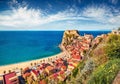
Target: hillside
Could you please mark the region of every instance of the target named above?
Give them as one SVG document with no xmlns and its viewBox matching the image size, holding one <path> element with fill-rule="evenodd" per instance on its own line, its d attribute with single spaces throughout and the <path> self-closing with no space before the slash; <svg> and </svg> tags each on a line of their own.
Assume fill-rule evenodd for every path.
<svg viewBox="0 0 120 84">
<path fill-rule="evenodd" d="M 106 35 L 102 35 L 95 37 L 97 38 L 92 39 L 91 43 L 91 47 L 84 53 L 84 58 L 79 64 L 77 67 L 78 68 L 75 68 L 71 74 L 65 82 L 68 84 L 112 84 L 117 74 L 120 70 L 120 45 L 119 47 L 120 41 L 120 35 L 110 33 Z M 63 41 L 62 42 L 63 44 L 68 42 L 68 44 L 63 45 L 65 46 L 69 45 L 69 41 L 70 42 L 72 43 L 73 40 L 72 35 L 71 36 L 72 39 L 64 40 L 65 39 L 68 37 L 69 39 L 69 34 L 67 35 L 64 33 Z M 75 34 L 75 37 L 83 38 L 82 37 L 77 34 Z M 118 84 L 117 82 L 116 84 Z M 79 38 L 76 38 L 77 39 Z"/>
</svg>

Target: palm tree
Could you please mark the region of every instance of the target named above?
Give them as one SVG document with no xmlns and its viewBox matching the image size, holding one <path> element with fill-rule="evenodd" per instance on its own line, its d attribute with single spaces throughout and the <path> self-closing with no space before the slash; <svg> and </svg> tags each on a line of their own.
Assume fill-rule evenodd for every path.
<svg viewBox="0 0 120 84">
<path fill-rule="evenodd" d="M 11 73 L 11 70 L 9 70 L 9 73 Z"/>
<path fill-rule="evenodd" d="M 33 66 L 33 63 L 31 63 L 31 66 Z"/>
<path fill-rule="evenodd" d="M 44 58 L 43 61 L 44 62 L 45 62 Z"/>
<path fill-rule="evenodd" d="M 37 65 L 35 61 L 34 65 L 36 66 Z"/>
<path fill-rule="evenodd" d="M 50 60 L 48 57 L 48 62 Z"/>
<path fill-rule="evenodd" d="M 42 60 L 40 60 L 40 63 L 42 63 Z"/>
<path fill-rule="evenodd" d="M 6 71 L 3 71 L 4 74 L 6 74 Z"/>
<path fill-rule="evenodd" d="M 20 68 L 21 73 L 22 75 L 23 68 Z"/>
<path fill-rule="evenodd" d="M 52 62 L 52 57 L 51 60 Z"/>
</svg>

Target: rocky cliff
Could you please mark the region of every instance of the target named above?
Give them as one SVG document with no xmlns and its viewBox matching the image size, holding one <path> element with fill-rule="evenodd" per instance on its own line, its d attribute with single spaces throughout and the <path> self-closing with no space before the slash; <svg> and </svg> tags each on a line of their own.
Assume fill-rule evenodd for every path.
<svg viewBox="0 0 120 84">
<path fill-rule="evenodd" d="M 82 38 L 79 34 L 77 30 L 68 30 L 64 31 L 64 32 L 61 44 L 60 43 L 60 48 L 63 50 L 65 50 L 65 46 L 71 44 L 74 40 L 75 39 L 81 39 Z"/>
<path fill-rule="evenodd" d="M 70 44 L 73 40 L 81 37 L 78 32 L 77 30 L 66 30 L 63 35 L 62 43 L 60 44 L 66 45 Z"/>
</svg>

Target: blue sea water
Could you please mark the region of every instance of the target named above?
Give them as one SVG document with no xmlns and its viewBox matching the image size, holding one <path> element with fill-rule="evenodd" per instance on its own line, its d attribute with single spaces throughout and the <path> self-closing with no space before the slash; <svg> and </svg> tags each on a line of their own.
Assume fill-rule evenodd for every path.
<svg viewBox="0 0 120 84">
<path fill-rule="evenodd" d="M 32 60 L 41 58 L 50 56 L 56 54 L 60 53 L 61 51 L 58 46 L 61 43 L 63 34 L 64 31 L 0 31 L 0 66 L 3 65 L 11 64 L 20 62 Z M 109 33 L 111 31 L 79 31 L 80 35 L 84 35 L 84 33 L 89 34 L 95 35 L 93 36 L 96 37 L 97 35 Z"/>
</svg>

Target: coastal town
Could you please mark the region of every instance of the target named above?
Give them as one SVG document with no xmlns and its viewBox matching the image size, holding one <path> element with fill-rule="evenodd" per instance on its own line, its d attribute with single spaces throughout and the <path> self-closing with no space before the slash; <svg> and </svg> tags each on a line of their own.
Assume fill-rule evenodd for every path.
<svg viewBox="0 0 120 84">
<path fill-rule="evenodd" d="M 84 55 L 86 55 L 85 53 L 89 51 L 93 46 L 93 45 L 97 45 L 100 41 L 100 38 L 106 38 L 106 36 L 105 34 L 98 36 L 94 39 L 93 35 L 84 34 L 84 36 L 81 36 L 79 35 L 77 30 L 66 30 L 63 35 L 63 38 L 61 44 L 59 46 L 61 49 L 63 54 L 59 56 L 60 55 L 53 57 L 55 58 L 49 57 L 47 58 L 42 60 L 42 59 L 38 62 L 31 62 L 28 67 L 26 64 L 26 67 L 20 69 L 18 65 L 16 69 L 10 69 L 9 71 L 5 70 L 1 73 L 0 74 L 2 74 L 1 77 L 3 84 L 57 84 L 62 81 L 65 81 L 72 72 L 80 63 L 82 61 L 86 58 L 85 57 Z"/>
<path fill-rule="evenodd" d="M 120 0 L 0 0 L 0 84 L 120 84 Z"/>
</svg>

